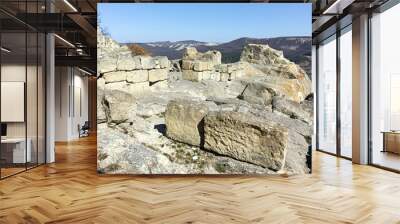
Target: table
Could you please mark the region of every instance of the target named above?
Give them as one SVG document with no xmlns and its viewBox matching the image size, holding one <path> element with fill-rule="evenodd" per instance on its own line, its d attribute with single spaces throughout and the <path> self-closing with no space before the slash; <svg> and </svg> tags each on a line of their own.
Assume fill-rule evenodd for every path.
<svg viewBox="0 0 400 224">
<path fill-rule="evenodd" d="M 400 154 L 400 131 L 384 131 L 380 133 L 383 133 L 383 151 L 381 152 L 390 152 L 398 154 Z"/>
<path fill-rule="evenodd" d="M 13 160 L 8 162 L 17 164 L 22 163 L 31 162 L 31 156 L 32 158 L 31 152 L 31 148 L 32 142 L 30 138 L 27 138 L 25 142 L 25 138 L 4 138 L 6 139 L 1 139 L 2 149 L 2 154 L 8 151 L 12 153 L 12 157 L 10 156 L 12 159 Z M 28 143 L 26 149 L 26 153 L 25 150 L 25 146 L 26 142 Z M 10 150 L 10 146 L 12 147 Z"/>
</svg>

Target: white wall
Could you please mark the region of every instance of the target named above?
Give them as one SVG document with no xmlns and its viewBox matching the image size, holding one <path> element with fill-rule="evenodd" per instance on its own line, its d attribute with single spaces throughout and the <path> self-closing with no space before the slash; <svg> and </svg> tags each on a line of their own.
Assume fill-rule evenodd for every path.
<svg viewBox="0 0 400 224">
<path fill-rule="evenodd" d="M 312 145 L 312 149 L 315 150 L 316 148 L 316 108 L 316 87 L 317 89 L 316 82 L 316 62 L 317 64 L 316 57 L 316 46 L 314 45 L 312 45 L 312 71 L 311 69 L 312 75 L 312 92 L 314 93 L 313 110 L 314 111 L 313 116 L 313 128 Z"/>
<path fill-rule="evenodd" d="M 81 72 L 78 69 L 70 67 L 56 67 L 56 80 L 55 84 L 56 88 L 55 95 L 55 123 L 56 127 L 55 138 L 56 141 L 67 141 L 79 138 L 78 125 L 83 125 L 85 121 L 88 121 L 88 78 Z M 80 104 L 82 108 L 79 108 Z"/>
</svg>

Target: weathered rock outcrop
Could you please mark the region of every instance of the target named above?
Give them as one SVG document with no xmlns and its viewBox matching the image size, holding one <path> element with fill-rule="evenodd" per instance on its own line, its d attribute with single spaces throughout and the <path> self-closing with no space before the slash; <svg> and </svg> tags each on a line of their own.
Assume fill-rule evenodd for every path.
<svg viewBox="0 0 400 224">
<path fill-rule="evenodd" d="M 297 119 L 305 122 L 308 124 L 312 125 L 313 117 L 313 115 L 309 108 L 312 105 L 303 104 L 280 97 L 274 97 L 272 101 L 272 106 L 274 111 L 277 111 L 282 113 L 294 119 Z"/>
<path fill-rule="evenodd" d="M 175 140 L 186 143 L 191 145 L 200 146 L 204 138 L 203 127 L 203 117 L 207 114 L 208 110 L 208 106 L 203 103 L 193 101 L 181 100 L 174 100 L 176 101 L 171 101 L 168 105 L 165 113 L 165 117 L 167 132 L 166 131 L 167 136 Z"/>
<path fill-rule="evenodd" d="M 204 124 L 205 142 L 204 147 L 208 150 L 240 160 L 244 161 L 274 170 L 280 170 L 284 167 L 288 138 L 288 134 L 286 128 L 280 126 L 274 122 L 264 122 L 249 113 L 229 112 L 212 112 L 207 115 L 204 120 Z"/>
<path fill-rule="evenodd" d="M 288 64 L 291 62 L 285 58 L 284 59 L 283 52 L 279 51 L 272 48 L 267 45 L 257 44 L 249 44 L 244 47 L 244 48 L 241 54 L 241 56 L 240 60 L 242 61 L 246 61 L 253 64 L 266 65 L 277 64 L 281 65 L 284 64 Z"/>
<path fill-rule="evenodd" d="M 170 61 L 165 57 L 156 57 L 135 55 L 125 46 L 121 46 L 110 38 L 100 35 L 98 46 L 98 67 L 97 106 L 99 137 L 98 172 L 122 173 L 197 174 L 201 173 L 216 174 L 221 173 L 250 174 L 307 173 L 306 156 L 312 133 L 312 98 L 310 94 L 311 82 L 299 66 L 284 58 L 283 54 L 265 45 L 249 45 L 243 50 L 241 61 L 228 64 L 221 64 L 221 54 L 217 51 L 199 52 L 194 48 L 186 48 L 182 59 Z"/>
<path fill-rule="evenodd" d="M 289 99 L 298 102 L 303 101 L 311 92 L 311 81 L 305 72 L 297 65 L 283 57 L 283 53 L 271 48 L 267 45 L 254 44 L 250 44 L 245 46 L 240 59 L 242 61 L 250 63 L 257 71 L 261 71 L 266 75 L 260 76 L 256 76 L 257 82 L 263 82 L 273 96 L 284 96 Z"/>
</svg>

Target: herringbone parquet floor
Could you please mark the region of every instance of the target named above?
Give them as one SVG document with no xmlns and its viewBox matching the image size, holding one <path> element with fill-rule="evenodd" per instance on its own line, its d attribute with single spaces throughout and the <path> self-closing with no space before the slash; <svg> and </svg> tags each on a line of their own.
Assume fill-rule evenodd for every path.
<svg viewBox="0 0 400 224">
<path fill-rule="evenodd" d="M 136 176 L 99 176 L 96 172 L 96 144 L 94 136 L 80 141 L 57 145 L 57 163 L 40 167 L 10 178 L 0 181 L 0 223 L 158 223 L 312 223 L 371 223 L 375 224 L 400 223 L 400 175 L 381 170 L 373 167 L 353 165 L 348 161 L 320 153 L 314 153 L 314 174 L 305 176 L 283 177 L 256 177 L 240 176 L 228 177 L 204 176 L 176 177 L 160 176 L 156 177 Z"/>
</svg>

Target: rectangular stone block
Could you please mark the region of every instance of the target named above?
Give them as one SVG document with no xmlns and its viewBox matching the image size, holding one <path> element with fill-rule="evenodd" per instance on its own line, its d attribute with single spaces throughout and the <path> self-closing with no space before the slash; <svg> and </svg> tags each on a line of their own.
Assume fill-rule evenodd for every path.
<svg viewBox="0 0 400 224">
<path fill-rule="evenodd" d="M 170 63 L 167 57 L 163 56 L 156 56 L 158 57 L 154 57 L 154 60 L 157 68 L 169 68 Z"/>
<path fill-rule="evenodd" d="M 143 69 L 142 65 L 141 64 L 141 56 L 133 56 L 132 59 L 133 57 L 133 62 L 135 65 L 135 69 Z"/>
<path fill-rule="evenodd" d="M 202 79 L 202 72 L 198 72 L 191 70 L 183 70 L 182 73 L 182 78 L 185 80 L 200 82 Z"/>
<path fill-rule="evenodd" d="M 228 72 L 228 68 L 227 64 L 218 64 L 220 65 L 215 65 L 215 70 L 221 73 L 224 73 L 222 72 L 226 73 Z"/>
<path fill-rule="evenodd" d="M 228 81 L 229 79 L 229 74 L 225 72 L 221 72 L 220 75 L 220 81 Z"/>
<path fill-rule="evenodd" d="M 182 60 L 182 69 L 185 70 L 193 70 L 194 64 L 194 62 L 190 60 Z"/>
<path fill-rule="evenodd" d="M 148 71 L 149 75 L 149 79 L 147 79 L 151 82 L 154 82 L 162 80 L 166 80 L 168 77 L 168 72 L 169 72 L 167 68 L 163 69 L 153 69 Z"/>
<path fill-rule="evenodd" d="M 203 71 L 202 74 L 202 80 L 207 80 L 211 79 L 211 71 Z"/>
<path fill-rule="evenodd" d="M 107 102 L 108 108 L 107 112 L 108 114 L 109 122 L 119 123 L 124 122 L 128 119 L 128 115 L 132 105 L 133 105 L 133 98 L 132 94 L 128 90 L 128 85 L 124 82 L 113 83 L 105 84 L 104 100 Z"/>
<path fill-rule="evenodd" d="M 208 71 L 213 69 L 213 65 L 212 61 L 195 61 L 194 64 L 194 68 L 192 68 L 196 71 Z"/>
<path fill-rule="evenodd" d="M 203 143 L 204 136 L 203 133 L 203 119 L 208 111 L 208 106 L 200 102 L 184 100 L 173 100 L 168 103 L 165 114 L 166 134 L 169 138 L 192 145 L 199 146 Z"/>
<path fill-rule="evenodd" d="M 133 70 L 135 71 L 131 71 L 127 72 L 127 74 L 126 78 L 127 82 L 134 83 L 141 82 L 145 82 L 149 80 L 149 74 L 148 70 Z"/>
<path fill-rule="evenodd" d="M 136 69 L 137 67 L 136 62 L 133 58 L 131 54 L 126 53 L 124 54 L 119 55 L 117 63 L 117 70 L 127 70 L 127 71 Z"/>
<path fill-rule="evenodd" d="M 98 66 L 98 72 L 102 74 L 105 73 L 118 70 L 117 69 L 117 59 L 115 58 L 99 58 L 98 61 L 99 61 Z"/>
<path fill-rule="evenodd" d="M 216 81 L 220 81 L 220 80 L 221 75 L 220 72 L 211 72 L 210 77 L 210 79 Z"/>
<path fill-rule="evenodd" d="M 240 70 L 236 70 L 231 73 L 231 79 L 236 79 L 241 78 L 245 76 L 245 74 L 243 70 L 239 69 Z"/>
<path fill-rule="evenodd" d="M 248 113 L 243 113 L 228 111 L 221 111 L 219 112 L 209 112 L 204 119 L 204 147 L 209 150 L 235 159 L 247 162 L 277 171 L 284 168 L 288 142 L 288 129 L 275 122 L 265 121 Z"/>
<path fill-rule="evenodd" d="M 106 73 L 103 75 L 105 82 L 106 83 L 121 82 L 126 81 L 127 76 L 127 72 L 125 71 L 113 71 L 115 72 L 110 72 Z"/>
<path fill-rule="evenodd" d="M 140 57 L 140 61 L 141 63 L 142 69 L 154 69 L 156 66 L 155 62 L 153 58 L 149 56 L 138 56 Z"/>
</svg>

